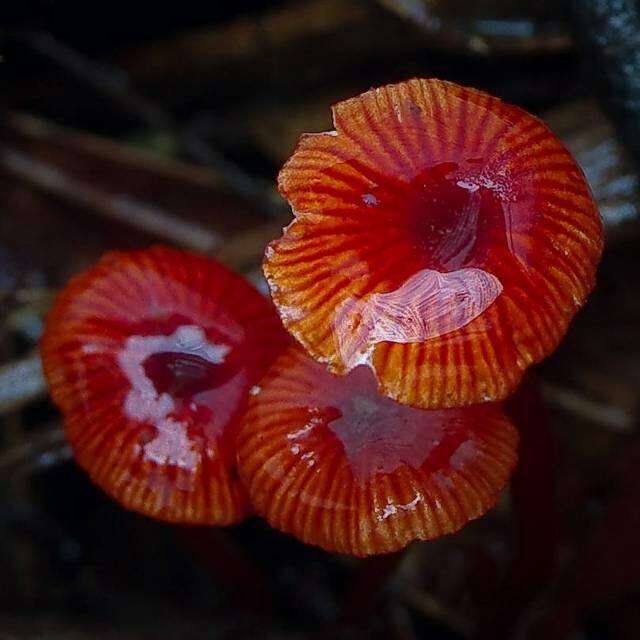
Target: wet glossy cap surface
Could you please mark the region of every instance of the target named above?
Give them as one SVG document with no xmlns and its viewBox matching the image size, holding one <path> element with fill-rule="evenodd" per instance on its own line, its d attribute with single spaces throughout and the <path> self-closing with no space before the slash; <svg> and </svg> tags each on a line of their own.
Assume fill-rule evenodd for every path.
<svg viewBox="0 0 640 640">
<path fill-rule="evenodd" d="M 515 388 L 525 369 L 553 351 L 592 288 L 603 242 L 601 221 L 582 172 L 568 152 L 543 123 L 522 110 L 483 93 L 438 80 L 413 80 L 370 91 L 333 107 L 335 131 L 303 136 L 294 154 L 279 174 L 279 189 L 294 209 L 295 221 L 267 249 L 263 268 L 284 324 L 316 360 L 327 363 L 332 372 L 343 374 L 362 362 L 374 368 L 383 393 L 404 403 L 427 408 L 451 407 L 504 398 Z"/>
<path fill-rule="evenodd" d="M 517 432 L 496 403 L 464 408 L 428 411 L 402 405 L 378 393 L 371 369 L 360 365 L 345 377 L 334 376 L 295 345 L 279 358 L 263 380 L 251 390 L 252 397 L 237 438 L 240 474 L 249 492 L 252 504 L 273 526 L 327 550 L 362 556 L 398 550 L 413 540 L 425 540 L 452 533 L 493 506 L 516 461 Z"/>
<path fill-rule="evenodd" d="M 166 248 L 107 254 L 97 265 L 73 279 L 61 293 L 49 317 L 42 343 L 42 359 L 53 398 L 63 413 L 65 430 L 77 463 L 87 471 L 94 482 L 124 506 L 157 518 L 173 522 L 226 524 L 240 520 L 248 511 L 247 497 L 236 476 L 234 442 L 238 415 L 245 406 L 249 391 L 283 347 L 287 337 L 271 304 L 241 278 L 214 260 Z"/>
</svg>

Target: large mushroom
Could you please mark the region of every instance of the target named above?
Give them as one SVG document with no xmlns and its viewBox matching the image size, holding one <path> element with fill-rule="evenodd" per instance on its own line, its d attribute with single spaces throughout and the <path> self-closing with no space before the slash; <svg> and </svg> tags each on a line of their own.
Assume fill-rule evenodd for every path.
<svg viewBox="0 0 640 640">
<path fill-rule="evenodd" d="M 422 408 L 452 407 L 503 399 L 515 389 L 527 367 L 553 352 L 593 286 L 603 243 L 601 220 L 582 172 L 565 147 L 539 119 L 484 93 L 443 81 L 416 79 L 372 90 L 334 106 L 335 132 L 305 135 L 279 175 L 279 189 L 291 205 L 296 218 L 267 249 L 263 268 L 284 324 L 313 357 L 341 375 L 364 363 L 374 369 L 382 393 L 403 403 Z"/>
</svg>

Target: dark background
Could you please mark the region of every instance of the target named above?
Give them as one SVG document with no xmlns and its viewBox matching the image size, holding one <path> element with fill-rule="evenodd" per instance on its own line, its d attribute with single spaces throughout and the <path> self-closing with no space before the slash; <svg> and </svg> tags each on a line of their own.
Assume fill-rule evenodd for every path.
<svg viewBox="0 0 640 640">
<path fill-rule="evenodd" d="M 640 636 L 640 448 L 638 410 L 640 379 L 640 253 L 638 249 L 637 117 L 638 36 L 635 1 L 538 2 L 521 0 L 385 0 L 238 1 L 230 3 L 4 2 L 0 16 L 0 638 L 347 638 L 450 639 L 553 638 L 637 640 Z M 42 323 L 57 288 L 107 250 L 162 242 L 211 253 L 260 284 L 259 266 L 264 246 L 290 218 L 286 206 L 274 192 L 274 178 L 302 132 L 331 129 L 330 104 L 377 85 L 414 77 L 440 77 L 484 89 L 543 117 L 578 157 L 591 183 L 607 227 L 607 246 L 596 291 L 556 354 L 537 370 L 549 419 L 540 410 L 524 421 L 518 488 L 506 492 L 495 509 L 454 536 L 410 547 L 402 555 L 363 561 L 323 553 L 251 521 L 230 529 L 184 531 L 125 512 L 102 495 L 74 466 L 61 435 L 59 415 L 47 399 L 36 350 Z"/>
</svg>

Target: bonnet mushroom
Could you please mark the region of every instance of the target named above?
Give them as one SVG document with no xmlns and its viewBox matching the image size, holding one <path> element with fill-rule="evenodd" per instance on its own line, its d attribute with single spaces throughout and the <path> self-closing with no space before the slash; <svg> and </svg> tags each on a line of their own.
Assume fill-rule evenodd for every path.
<svg viewBox="0 0 640 640">
<path fill-rule="evenodd" d="M 146 250 L 109 253 L 87 271 L 75 277 L 60 294 L 47 321 L 41 349 L 44 368 L 54 401 L 63 413 L 65 433 L 78 464 L 88 473 L 93 482 L 125 507 L 165 521 L 193 524 L 229 524 L 241 520 L 249 510 L 247 497 L 236 474 L 234 441 L 237 419 L 243 409 L 247 394 L 288 340 L 270 303 L 244 280 L 214 260 L 167 248 L 158 247 Z"/>
<path fill-rule="evenodd" d="M 402 405 L 378 393 L 371 369 L 360 365 L 343 378 L 335 376 L 305 354 L 300 345 L 294 345 L 281 355 L 260 383 L 255 386 L 237 438 L 239 470 L 255 510 L 273 526 L 326 550 L 361 556 L 397 551 L 413 540 L 427 540 L 456 531 L 491 508 L 507 482 L 516 461 L 517 432 L 497 404 L 489 403 L 456 409 L 424 410 Z"/>
<path fill-rule="evenodd" d="M 373 368 L 382 393 L 411 406 L 435 409 L 504 399 L 516 388 L 526 368 L 553 352 L 593 287 L 603 244 L 601 220 L 582 171 L 555 135 L 537 118 L 482 92 L 438 80 L 416 79 L 372 90 L 333 107 L 335 131 L 303 135 L 296 150 L 279 175 L 279 190 L 291 205 L 295 217 L 282 236 L 268 245 L 263 268 L 283 323 L 313 357 L 337 374 L 346 374 L 362 363 Z"/>
</svg>

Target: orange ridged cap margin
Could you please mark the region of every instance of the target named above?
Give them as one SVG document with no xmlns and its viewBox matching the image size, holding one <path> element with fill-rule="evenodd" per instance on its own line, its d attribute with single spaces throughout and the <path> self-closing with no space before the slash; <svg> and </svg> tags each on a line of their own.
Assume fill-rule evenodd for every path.
<svg viewBox="0 0 640 640">
<path fill-rule="evenodd" d="M 60 294 L 48 318 L 41 349 L 44 368 L 53 399 L 63 413 L 65 433 L 78 463 L 97 485 L 125 507 L 165 521 L 193 524 L 229 524 L 239 521 L 250 511 L 247 496 L 236 475 L 234 442 L 238 416 L 244 407 L 250 387 L 259 379 L 289 339 L 270 303 L 244 280 L 214 260 L 171 249 L 158 247 L 146 250 L 108 253 L 98 264 L 74 278 Z"/>
<path fill-rule="evenodd" d="M 428 540 L 456 531 L 492 507 L 516 463 L 517 432 L 497 404 L 488 403 L 471 407 L 431 411 L 412 408 L 380 395 L 370 368 L 358 367 L 345 378 L 333 376 L 295 344 L 278 359 L 262 381 L 255 387 L 237 439 L 239 470 L 255 510 L 276 528 L 330 551 L 362 556 L 396 551 L 414 540 Z"/>
<path fill-rule="evenodd" d="M 315 359 L 326 363 L 331 371 L 342 375 L 362 362 L 374 368 L 382 392 L 400 402 L 424 408 L 451 407 L 502 399 L 514 390 L 527 367 L 553 352 L 593 287 L 603 244 L 601 220 L 583 173 L 564 146 L 539 119 L 484 93 L 443 81 L 416 79 L 372 90 L 334 106 L 335 132 L 303 135 L 296 150 L 279 175 L 279 190 L 291 205 L 296 218 L 267 249 L 263 269 L 285 326 Z"/>
</svg>

